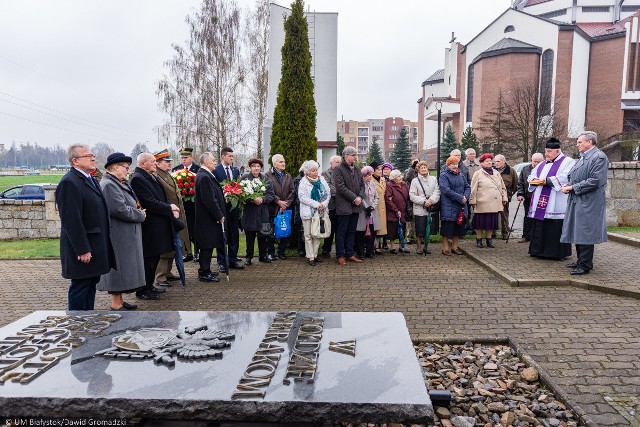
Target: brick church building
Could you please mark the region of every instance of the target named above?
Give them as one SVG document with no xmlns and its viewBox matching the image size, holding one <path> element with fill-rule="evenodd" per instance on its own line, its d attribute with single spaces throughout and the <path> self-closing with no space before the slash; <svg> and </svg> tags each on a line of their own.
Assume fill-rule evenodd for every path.
<svg viewBox="0 0 640 427">
<path fill-rule="evenodd" d="M 585 129 L 597 131 L 601 138 L 607 138 L 628 130 L 640 130 L 640 35 L 639 18 L 640 0 L 515 0 L 512 6 L 499 16 L 471 40 L 464 45 L 453 38 L 445 52 L 444 68 L 437 70 L 422 83 L 422 96 L 419 100 L 419 135 L 427 148 L 435 147 L 437 135 L 437 108 L 441 109 L 443 120 L 451 124 L 459 140 L 467 126 L 477 127 L 481 118 L 491 111 L 495 111 L 499 97 L 525 82 L 532 82 L 538 93 L 541 111 L 559 122 L 564 135 L 555 135 L 562 138 L 572 138 Z M 477 135 L 482 139 L 482 131 Z"/>
</svg>

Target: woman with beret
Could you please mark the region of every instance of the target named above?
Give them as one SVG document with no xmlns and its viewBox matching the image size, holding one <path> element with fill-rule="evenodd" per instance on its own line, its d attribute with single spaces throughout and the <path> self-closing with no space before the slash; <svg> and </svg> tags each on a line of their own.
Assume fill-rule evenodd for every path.
<svg viewBox="0 0 640 427">
<path fill-rule="evenodd" d="M 256 236 L 258 241 L 259 262 L 270 263 L 271 259 L 267 257 L 267 240 L 269 236 L 260 234 L 261 227 L 265 224 L 271 224 L 268 207 L 271 202 L 275 199 L 275 194 L 270 181 L 261 172 L 263 165 L 263 161 L 257 158 L 252 158 L 247 162 L 250 172 L 242 175 L 241 180 L 247 180 L 252 181 L 259 178 L 264 184 L 264 195 L 249 201 L 245 204 L 241 221 L 245 233 L 246 245 L 246 254 L 245 265 L 251 265 L 254 254 Z"/>
<path fill-rule="evenodd" d="M 388 186 L 390 180 L 389 175 L 394 170 L 394 166 L 388 162 L 384 162 L 381 167 L 381 174 L 382 178 Z M 384 226 L 385 232 L 382 236 L 382 240 L 381 249 L 385 249 L 385 250 L 389 249 L 388 244 L 388 235 L 387 237 L 388 232 L 386 228 L 386 220 Z M 386 200 L 385 202 L 385 212 L 386 210 Z M 384 195 L 381 199 L 385 200 Z M 386 191 L 386 184 L 385 186 L 385 193 Z"/>
<path fill-rule="evenodd" d="M 143 255 L 141 223 L 146 219 L 146 214 L 126 178 L 132 161 L 131 157 L 116 152 L 108 156 L 105 166 L 106 172 L 100 182 L 100 186 L 104 196 L 110 216 L 110 237 L 116 260 L 116 268 L 102 276 L 97 286 L 98 290 L 108 292 L 111 296 L 111 310 L 121 311 L 137 309 L 137 305 L 128 303 L 123 300 L 122 293 L 130 293 L 145 285 L 144 262 Z"/>
<path fill-rule="evenodd" d="M 377 241 L 374 243 L 375 247 L 374 251 L 376 255 L 382 255 L 382 241 L 386 236 L 387 232 L 386 221 L 386 204 L 384 196 L 387 182 L 382 173 L 382 165 L 374 160 L 370 165 L 374 171 L 372 177 L 373 177 L 372 182 L 376 189 L 378 200 L 377 212 L 380 225 L 379 229 L 376 231 Z"/>
<path fill-rule="evenodd" d="M 492 167 L 492 160 L 494 156 L 490 153 L 485 153 L 480 157 L 479 162 L 482 168 L 474 174 L 471 183 L 471 189 L 470 204 L 473 208 L 475 213 L 472 226 L 476 233 L 476 246 L 483 249 L 482 236 L 484 230 L 486 233 L 486 245 L 490 248 L 494 248 L 492 237 L 493 230 L 497 229 L 499 225 L 500 214 L 503 210 L 503 207 L 508 201 L 506 188 L 500 173 Z"/>
<path fill-rule="evenodd" d="M 443 255 L 450 256 L 452 252 L 458 255 L 464 254 L 458 247 L 459 240 L 465 233 L 465 227 L 464 223 L 465 215 L 465 207 L 470 196 L 470 187 L 464 175 L 459 172 L 459 157 L 451 156 L 446 161 L 446 167 L 440 176 L 441 208 L 440 216 L 441 220 L 441 229 L 440 233 L 443 238 L 443 247 L 442 251 Z M 449 245 L 449 239 L 453 241 L 450 249 Z"/>
<path fill-rule="evenodd" d="M 378 212 L 379 198 L 373 178 L 374 169 L 370 166 L 364 166 L 361 170 L 365 188 L 365 196 L 363 199 L 363 209 L 359 215 L 356 231 L 356 242 L 357 254 L 360 259 L 369 258 L 374 258 L 374 247 L 376 231 L 380 229 L 380 222 Z"/>
<path fill-rule="evenodd" d="M 298 196 L 300 203 L 300 216 L 302 220 L 304 232 L 305 250 L 309 265 L 314 266 L 319 262 L 324 261 L 318 255 L 318 250 L 322 239 L 312 236 L 311 229 L 312 217 L 317 212 L 323 213 L 328 210 L 328 206 L 331 195 L 329 186 L 324 178 L 318 173 L 319 164 L 312 160 L 307 160 L 302 165 L 304 176 L 300 181 L 298 189 Z"/>
<path fill-rule="evenodd" d="M 385 197 L 387 213 L 387 228 L 391 254 L 398 254 L 394 247 L 394 240 L 399 237 L 399 228 L 404 232 L 406 223 L 406 212 L 409 201 L 409 189 L 403 178 L 401 171 L 394 169 L 389 175 L 390 180 L 387 185 L 385 193 Z M 409 253 L 408 249 L 401 247 L 399 252 Z"/>
<path fill-rule="evenodd" d="M 413 208 L 415 224 L 415 229 L 417 245 L 417 254 L 431 254 L 431 251 L 427 249 L 429 237 L 426 233 L 427 217 L 431 215 L 431 206 L 440 200 L 440 191 L 437 180 L 435 177 L 429 175 L 428 164 L 424 161 L 419 161 L 416 166 L 417 176 L 411 181 L 409 193 Z M 421 245 L 424 240 L 424 249 L 421 249 Z"/>
</svg>

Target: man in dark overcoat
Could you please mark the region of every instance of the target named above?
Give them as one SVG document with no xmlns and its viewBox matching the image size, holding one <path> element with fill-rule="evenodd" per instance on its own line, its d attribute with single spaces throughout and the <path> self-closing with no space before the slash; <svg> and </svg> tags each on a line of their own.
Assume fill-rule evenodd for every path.
<svg viewBox="0 0 640 427">
<path fill-rule="evenodd" d="M 187 247 L 187 253 L 184 258 L 185 262 L 198 259 L 198 248 L 195 242 L 195 201 L 183 201 L 189 237 L 190 242 L 185 242 Z M 173 167 L 172 172 L 179 170 L 186 169 L 195 174 L 199 171 L 199 166 L 193 162 L 193 148 L 185 147 L 180 151 L 181 165 Z M 192 253 L 191 242 L 195 246 Z"/>
<path fill-rule="evenodd" d="M 198 272 L 199 280 L 205 282 L 219 282 L 218 274 L 211 271 L 211 261 L 214 247 L 218 253 L 223 255 L 225 240 L 224 242 L 223 228 L 226 210 L 224 196 L 221 186 L 213 174 L 216 164 L 215 156 L 210 152 L 205 152 L 200 157 L 201 165 L 196 177 L 195 210 L 196 243 L 200 250 L 199 267 Z"/>
<path fill-rule="evenodd" d="M 285 210 L 291 210 L 295 199 L 295 190 L 292 176 L 285 171 L 286 165 L 284 156 L 280 154 L 274 154 L 271 159 L 272 167 L 265 175 L 270 181 L 275 193 L 275 198 L 269 205 L 269 211 L 272 223 L 278 213 L 284 213 Z M 289 238 L 281 238 L 278 245 L 277 258 L 275 252 L 275 237 L 269 237 L 267 244 L 268 257 L 272 260 L 279 259 L 284 260 L 287 258 L 285 253 L 288 243 Z"/>
<path fill-rule="evenodd" d="M 565 217 L 560 242 L 576 244 L 577 261 L 567 266 L 573 268 L 570 275 L 581 275 L 588 274 L 593 268 L 594 245 L 607 241 L 606 212 L 606 198 L 605 189 L 608 177 L 608 160 L 606 155 L 596 147 L 598 135 L 594 132 L 586 131 L 579 135 L 576 144 L 580 153 L 580 158 L 569 172 L 568 177 L 568 183 L 561 188 L 562 192 L 569 195 Z"/>
<path fill-rule="evenodd" d="M 159 179 L 169 203 L 175 204 L 180 210 L 180 219 L 183 224 L 187 224 L 182 197 L 180 190 L 170 173 L 172 160 L 167 148 L 153 155 L 155 156 L 157 164 L 156 175 Z M 161 255 L 156 271 L 155 284 L 162 286 L 170 286 L 169 280 L 176 280 L 180 278 L 171 274 L 172 265 L 175 257 L 175 242 L 174 244 L 174 250 Z M 188 227 L 185 228 L 175 235 L 174 239 L 178 236 L 182 242 L 182 254 L 187 254 L 187 245 L 190 245 Z"/>
<path fill-rule="evenodd" d="M 225 226 L 227 229 L 228 242 L 227 240 L 228 251 L 229 267 L 233 269 L 244 269 L 243 261 L 237 256 L 239 243 L 240 215 L 240 209 L 237 207 L 233 210 L 230 203 L 226 203 L 226 212 L 225 216 L 227 219 Z M 212 172 L 219 183 L 225 180 L 238 180 L 240 173 L 239 169 L 233 165 L 234 157 L 234 153 L 232 149 L 228 147 L 222 147 L 220 157 L 221 161 Z M 217 252 L 217 259 L 219 271 L 224 272 L 225 260 L 222 252 Z"/>
<path fill-rule="evenodd" d="M 108 273 L 115 265 L 115 261 L 109 235 L 109 215 L 107 205 L 97 181 L 91 176 L 91 172 L 96 169 L 96 157 L 87 145 L 75 144 L 69 147 L 66 152 L 71 168 L 60 181 L 56 189 L 55 196 L 61 222 L 60 253 L 63 277 L 72 281 L 67 295 L 69 310 L 94 310 L 96 287 L 101 275 Z"/>
<path fill-rule="evenodd" d="M 533 169 L 545 159 L 542 153 L 534 153 L 531 158 L 531 162 L 522 168 L 518 177 L 517 196 L 517 200 L 523 203 L 523 209 L 525 213 L 523 223 L 523 229 L 522 238 L 518 240 L 518 243 L 525 243 L 530 241 L 531 237 L 531 228 L 533 219 L 528 216 L 527 213 L 530 208 L 532 193 L 529 189 L 529 185 L 527 180 Z"/>
<path fill-rule="evenodd" d="M 137 159 L 138 165 L 130 180 L 130 184 L 138 198 L 142 208 L 146 210 L 146 218 L 142 225 L 142 235 L 145 275 L 145 286 L 138 289 L 135 293 L 139 299 L 158 299 L 157 294 L 166 292 L 165 290 L 154 287 L 155 275 L 159 260 L 161 255 L 173 250 L 173 241 L 174 231 L 171 218 L 178 218 L 180 212 L 178 206 L 169 202 L 158 177 L 154 175 L 157 165 L 155 157 L 150 153 L 141 153 Z"/>
<path fill-rule="evenodd" d="M 334 172 L 334 183 L 336 191 L 336 211 L 338 227 L 335 235 L 337 264 L 344 265 L 348 261 L 356 263 L 363 261 L 355 255 L 354 248 L 355 236 L 359 214 L 362 210 L 362 201 L 365 196 L 365 190 L 364 183 L 361 172 L 356 163 L 357 157 L 357 151 L 354 147 L 348 146 L 343 150 L 342 157 L 342 161 L 336 168 Z"/>
</svg>

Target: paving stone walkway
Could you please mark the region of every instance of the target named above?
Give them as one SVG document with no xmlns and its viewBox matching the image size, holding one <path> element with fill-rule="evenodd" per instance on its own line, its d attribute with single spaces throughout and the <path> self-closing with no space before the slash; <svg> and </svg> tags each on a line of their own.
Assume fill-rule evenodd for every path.
<svg viewBox="0 0 640 427">
<path fill-rule="evenodd" d="M 258 310 L 399 311 L 404 313 L 412 338 L 421 340 L 451 338 L 490 338 L 513 337 L 570 398 L 584 410 L 594 425 L 611 426 L 633 425 L 608 402 L 640 396 L 640 305 L 638 299 L 564 286 L 514 287 L 467 256 L 444 257 L 435 245 L 432 256 L 386 255 L 359 265 L 338 266 L 332 260 L 310 268 L 301 257 L 270 264 L 256 264 L 242 271 L 232 271 L 231 283 L 206 284 L 195 281 L 196 264 L 187 263 L 188 283 L 186 288 L 177 285 L 169 289 L 161 301 L 138 302 L 141 310 Z M 0 299 L 3 303 L 0 325 L 4 325 L 36 310 L 65 309 L 67 281 L 61 278 L 59 260 L 40 261 L 0 261 Z M 587 280 L 628 288 L 639 287 L 631 267 L 637 264 L 638 249 L 618 244 L 608 244 L 596 248 L 596 270 Z M 528 258 L 523 244 L 497 242 L 499 246 L 492 255 L 502 259 L 491 260 L 517 277 L 541 277 L 544 270 L 551 271 L 553 276 L 564 277 L 569 273 L 562 265 Z M 109 300 L 107 294 L 99 293 L 96 308 L 109 309 Z M 470 253 L 469 242 L 463 244 Z"/>
</svg>

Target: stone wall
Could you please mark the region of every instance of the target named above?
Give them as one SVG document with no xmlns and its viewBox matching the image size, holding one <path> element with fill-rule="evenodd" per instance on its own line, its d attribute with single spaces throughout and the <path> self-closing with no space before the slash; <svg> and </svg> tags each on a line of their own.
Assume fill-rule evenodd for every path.
<svg viewBox="0 0 640 427">
<path fill-rule="evenodd" d="M 20 239 L 31 238 L 58 238 L 60 235 L 60 221 L 58 212 L 56 208 L 54 194 L 56 185 L 45 186 L 45 200 L 0 200 L 0 240 Z"/>
<path fill-rule="evenodd" d="M 612 162 L 609 167 L 608 176 L 608 184 L 606 188 L 607 204 L 607 226 L 640 226 L 640 163 L 618 162 Z"/>
</svg>

